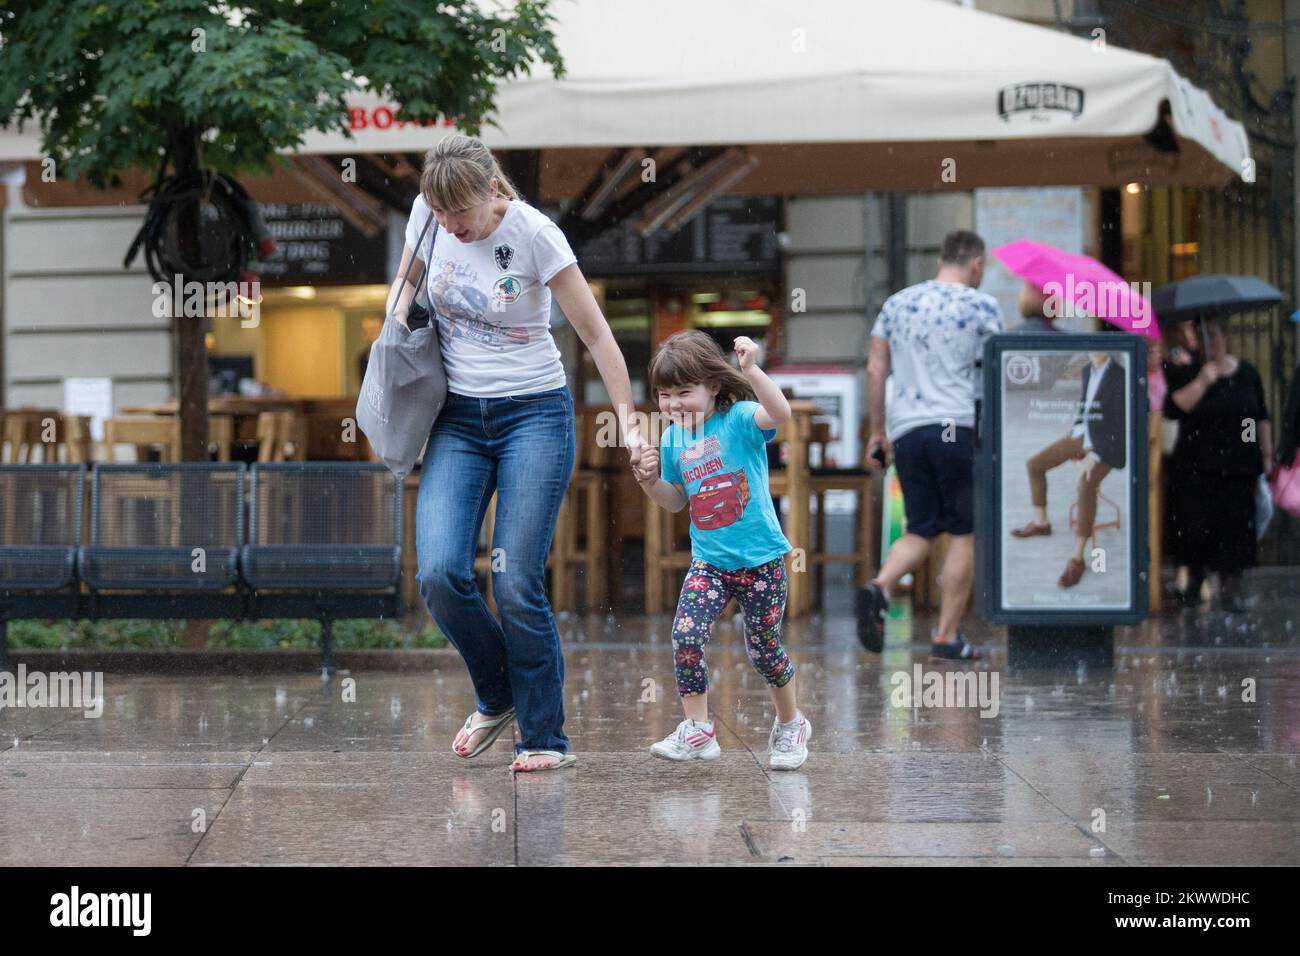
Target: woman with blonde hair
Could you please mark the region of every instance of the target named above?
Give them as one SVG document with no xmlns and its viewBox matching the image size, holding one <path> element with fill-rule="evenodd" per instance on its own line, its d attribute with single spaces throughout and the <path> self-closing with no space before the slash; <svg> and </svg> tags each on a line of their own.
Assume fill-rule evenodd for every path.
<svg viewBox="0 0 1300 956">
<path fill-rule="evenodd" d="M 555 620 L 544 589 L 544 568 L 575 457 L 573 404 L 559 352 L 549 331 L 552 296 L 592 354 L 616 410 L 621 436 L 635 462 L 643 443 L 632 418 L 631 387 L 625 361 L 560 229 L 544 214 L 522 200 L 488 148 L 479 139 L 457 134 L 442 140 L 427 153 L 408 224 L 399 277 L 415 257 L 408 282 L 396 281 L 389 293 L 389 310 L 403 324 L 422 281 L 439 334 L 448 386 L 447 400 L 429 436 L 419 489 L 416 520 L 420 591 L 436 623 L 466 662 L 478 703 L 453 742 L 453 751 L 465 759 L 481 754 L 517 719 L 520 736 L 512 771 L 550 770 L 574 764 L 563 729 L 563 662 Z M 482 521 L 494 491 L 497 497 L 493 542 L 492 587 L 501 618 L 493 617 L 476 585 L 473 564 Z M 431 214 L 438 227 L 424 230 Z"/>
</svg>

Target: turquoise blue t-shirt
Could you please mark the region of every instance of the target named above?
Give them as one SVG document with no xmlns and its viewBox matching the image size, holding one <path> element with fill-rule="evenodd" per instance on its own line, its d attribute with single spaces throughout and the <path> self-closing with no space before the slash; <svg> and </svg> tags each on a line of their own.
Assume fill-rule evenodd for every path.
<svg viewBox="0 0 1300 956">
<path fill-rule="evenodd" d="M 766 443 L 775 438 L 776 429 L 761 430 L 755 423 L 755 412 L 762 406 L 752 400 L 734 403 L 726 412 L 715 411 L 697 432 L 689 435 L 676 423 L 666 429 L 660 442 L 662 479 L 686 488 L 691 524 L 692 557 L 727 571 L 758 567 L 792 550 L 781 529 L 769 488 Z"/>
</svg>

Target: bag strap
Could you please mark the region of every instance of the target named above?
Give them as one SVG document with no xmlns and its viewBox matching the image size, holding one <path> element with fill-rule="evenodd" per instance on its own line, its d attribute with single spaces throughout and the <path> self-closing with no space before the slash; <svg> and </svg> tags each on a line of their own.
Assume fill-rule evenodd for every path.
<svg viewBox="0 0 1300 956">
<path fill-rule="evenodd" d="M 402 276 L 402 287 L 406 284 L 413 264 L 423 244 L 424 238 L 428 231 L 431 224 L 436 223 L 436 217 L 431 209 L 429 217 L 421 231 L 411 258 L 408 262 Z M 435 225 L 433 241 L 436 243 L 437 228 Z M 419 290 L 417 290 L 412 301 L 418 298 Z M 426 263 L 426 271 L 428 268 L 428 263 Z"/>
</svg>

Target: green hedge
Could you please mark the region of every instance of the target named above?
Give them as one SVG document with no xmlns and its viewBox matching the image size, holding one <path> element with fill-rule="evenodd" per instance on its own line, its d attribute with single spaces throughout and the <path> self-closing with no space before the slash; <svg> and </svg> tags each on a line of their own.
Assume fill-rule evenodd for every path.
<svg viewBox="0 0 1300 956">
<path fill-rule="evenodd" d="M 125 619 L 93 621 L 77 620 L 28 620 L 10 621 L 8 627 L 8 647 L 15 649 L 167 649 L 181 646 L 187 622 Z M 214 621 L 204 647 L 211 649 L 316 649 L 319 645 L 320 624 L 317 620 Z M 430 621 L 417 633 L 410 633 L 397 622 L 390 620 L 349 619 L 336 621 L 333 628 L 334 648 L 339 649 L 402 649 L 447 647 L 447 641 Z"/>
</svg>

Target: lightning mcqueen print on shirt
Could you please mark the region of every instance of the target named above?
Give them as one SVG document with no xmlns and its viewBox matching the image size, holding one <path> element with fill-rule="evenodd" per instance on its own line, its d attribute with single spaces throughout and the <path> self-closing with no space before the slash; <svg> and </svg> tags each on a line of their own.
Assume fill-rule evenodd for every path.
<svg viewBox="0 0 1300 956">
<path fill-rule="evenodd" d="M 703 481 L 695 493 L 690 496 L 690 518 L 695 527 L 701 530 L 713 530 L 731 525 L 740 519 L 750 498 L 749 482 L 743 468 L 737 471 L 724 474 Z"/>
</svg>

